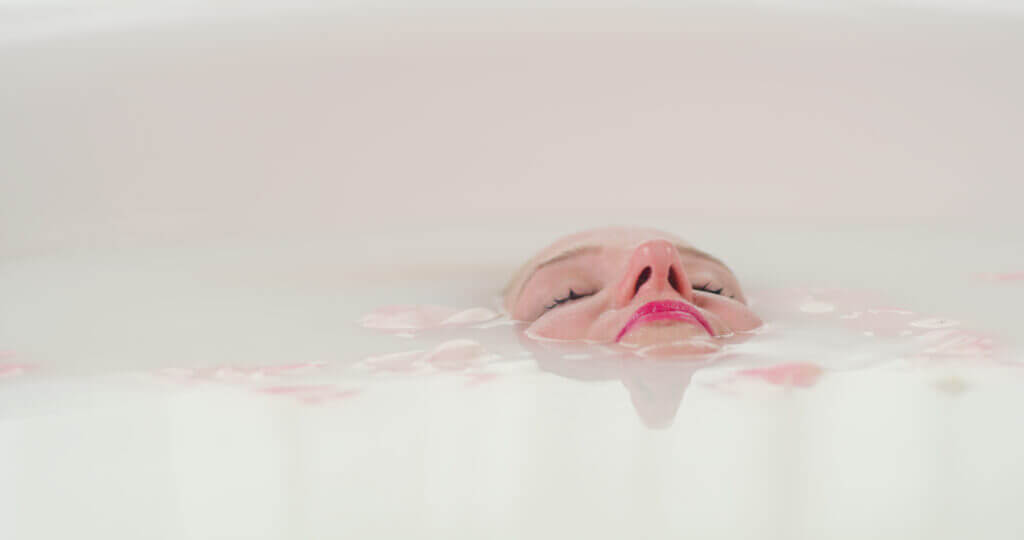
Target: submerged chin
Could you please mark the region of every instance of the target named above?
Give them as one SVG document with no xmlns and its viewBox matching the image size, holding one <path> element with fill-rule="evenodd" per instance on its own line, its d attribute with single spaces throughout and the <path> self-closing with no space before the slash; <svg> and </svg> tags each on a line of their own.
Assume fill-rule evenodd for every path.
<svg viewBox="0 0 1024 540">
<path fill-rule="evenodd" d="M 703 327 L 684 321 L 665 320 L 643 324 L 630 329 L 619 341 L 621 345 L 632 347 L 642 347 L 650 345 L 684 343 L 693 342 L 698 349 L 706 350 L 706 344 L 710 343 L 710 337 Z"/>
</svg>

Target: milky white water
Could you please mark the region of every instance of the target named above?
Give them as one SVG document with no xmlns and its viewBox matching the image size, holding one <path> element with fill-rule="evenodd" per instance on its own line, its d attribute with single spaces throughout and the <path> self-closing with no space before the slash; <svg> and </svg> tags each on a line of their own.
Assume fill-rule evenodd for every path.
<svg viewBox="0 0 1024 540">
<path fill-rule="evenodd" d="M 761 227 L 759 245 L 772 244 L 775 257 L 760 257 L 743 229 L 678 224 L 734 264 L 766 326 L 709 359 L 652 358 L 602 347 L 531 342 L 493 309 L 493 294 L 515 263 L 517 250 L 498 247 L 546 237 L 539 231 L 448 232 L 433 265 L 340 267 L 325 238 L 307 238 L 308 246 L 207 250 L 158 249 L 93 256 L 12 259 L 2 266 L 0 412 L 5 529 L 13 539 L 61 536 L 84 527 L 94 535 L 185 537 L 508 537 L 561 534 L 606 537 L 663 535 L 748 538 L 885 537 L 954 538 L 984 530 L 989 538 L 1013 538 L 1024 526 L 1014 503 L 1024 484 L 1020 411 L 1024 381 L 1015 307 L 1024 299 L 1024 282 L 983 275 L 1024 267 L 1011 235 L 992 230 L 985 240 L 961 244 L 961 262 L 949 262 L 944 242 L 916 231 L 855 227 L 810 233 L 784 227 Z M 365 328 L 368 312 L 399 303 L 441 306 L 425 312 L 446 323 L 435 328 Z M 806 247 L 825 240 L 863 247 L 823 260 Z M 457 255 L 458 247 L 477 234 L 496 240 L 485 254 Z M 880 269 L 856 261 L 896 258 L 906 264 Z M 916 256 L 900 253 L 913 240 Z"/>
<path fill-rule="evenodd" d="M 1024 537 L 1024 369 L 1021 192 L 1021 19 L 984 13 L 884 10 L 828 15 L 761 8 L 736 13 L 695 10 L 662 17 L 639 11 L 574 17 L 569 13 L 405 17 L 312 10 L 284 17 L 149 10 L 80 13 L 28 8 L 0 39 L 0 306 L 0 538 L 483 538 L 1016 539 Z M 495 298 L 511 272 L 536 249 L 572 229 L 631 222 L 676 232 L 731 264 L 766 326 L 702 358 L 531 340 L 502 314 Z"/>
</svg>

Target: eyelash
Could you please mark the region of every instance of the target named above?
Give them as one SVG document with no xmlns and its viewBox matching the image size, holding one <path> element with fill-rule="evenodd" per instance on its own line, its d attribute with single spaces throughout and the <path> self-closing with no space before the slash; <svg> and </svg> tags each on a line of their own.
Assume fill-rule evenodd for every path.
<svg viewBox="0 0 1024 540">
<path fill-rule="evenodd" d="M 582 294 L 576 293 L 571 287 L 567 296 L 560 298 L 555 298 L 552 304 L 545 307 L 546 311 L 552 309 L 562 304 L 566 303 L 593 295 L 594 292 Z M 716 290 L 711 288 L 711 283 L 710 281 L 705 284 L 693 287 L 693 290 L 698 290 L 718 295 L 723 295 L 724 287 L 721 287 Z M 729 296 L 729 298 L 734 298 L 733 296 Z"/>
<path fill-rule="evenodd" d="M 722 294 L 724 290 L 724 287 L 721 287 L 716 290 L 711 288 L 711 282 L 709 281 L 703 285 L 695 286 L 694 285 L 693 290 L 697 290 L 706 292 L 718 295 L 727 296 Z M 734 298 L 734 296 L 728 295 L 729 298 Z"/>
<path fill-rule="evenodd" d="M 583 298 L 590 296 L 594 294 L 594 292 L 583 294 L 576 293 L 573 289 L 569 289 L 569 294 L 562 298 L 555 298 L 552 305 L 546 306 L 545 305 L 545 309 L 549 310 L 554 308 L 564 303 Z"/>
</svg>

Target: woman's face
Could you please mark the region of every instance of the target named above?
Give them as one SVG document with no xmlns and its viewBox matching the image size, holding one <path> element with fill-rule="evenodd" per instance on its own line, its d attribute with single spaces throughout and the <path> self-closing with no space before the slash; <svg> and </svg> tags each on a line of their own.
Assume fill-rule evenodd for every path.
<svg viewBox="0 0 1024 540">
<path fill-rule="evenodd" d="M 735 276 L 723 263 L 673 235 L 650 229 L 615 228 L 587 231 L 561 239 L 540 252 L 519 271 L 506 289 L 505 305 L 514 319 L 530 322 L 527 332 L 532 337 L 609 343 L 614 342 L 633 347 L 680 342 L 698 343 L 759 327 L 762 321 L 751 311 Z"/>
</svg>

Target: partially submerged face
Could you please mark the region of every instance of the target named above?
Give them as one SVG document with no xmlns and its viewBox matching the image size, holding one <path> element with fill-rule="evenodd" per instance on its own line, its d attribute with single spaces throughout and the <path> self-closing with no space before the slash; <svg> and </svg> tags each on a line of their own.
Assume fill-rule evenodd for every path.
<svg viewBox="0 0 1024 540">
<path fill-rule="evenodd" d="M 735 276 L 724 263 L 673 235 L 652 229 L 610 228 L 582 232 L 559 240 L 536 255 L 514 276 L 506 289 L 504 300 L 506 308 L 514 319 L 529 322 L 527 332 L 531 337 L 564 340 L 577 340 L 638 346 L 675 343 L 690 344 L 690 352 L 702 352 L 713 339 L 756 328 L 762 323 L 751 310 Z"/>
</svg>

